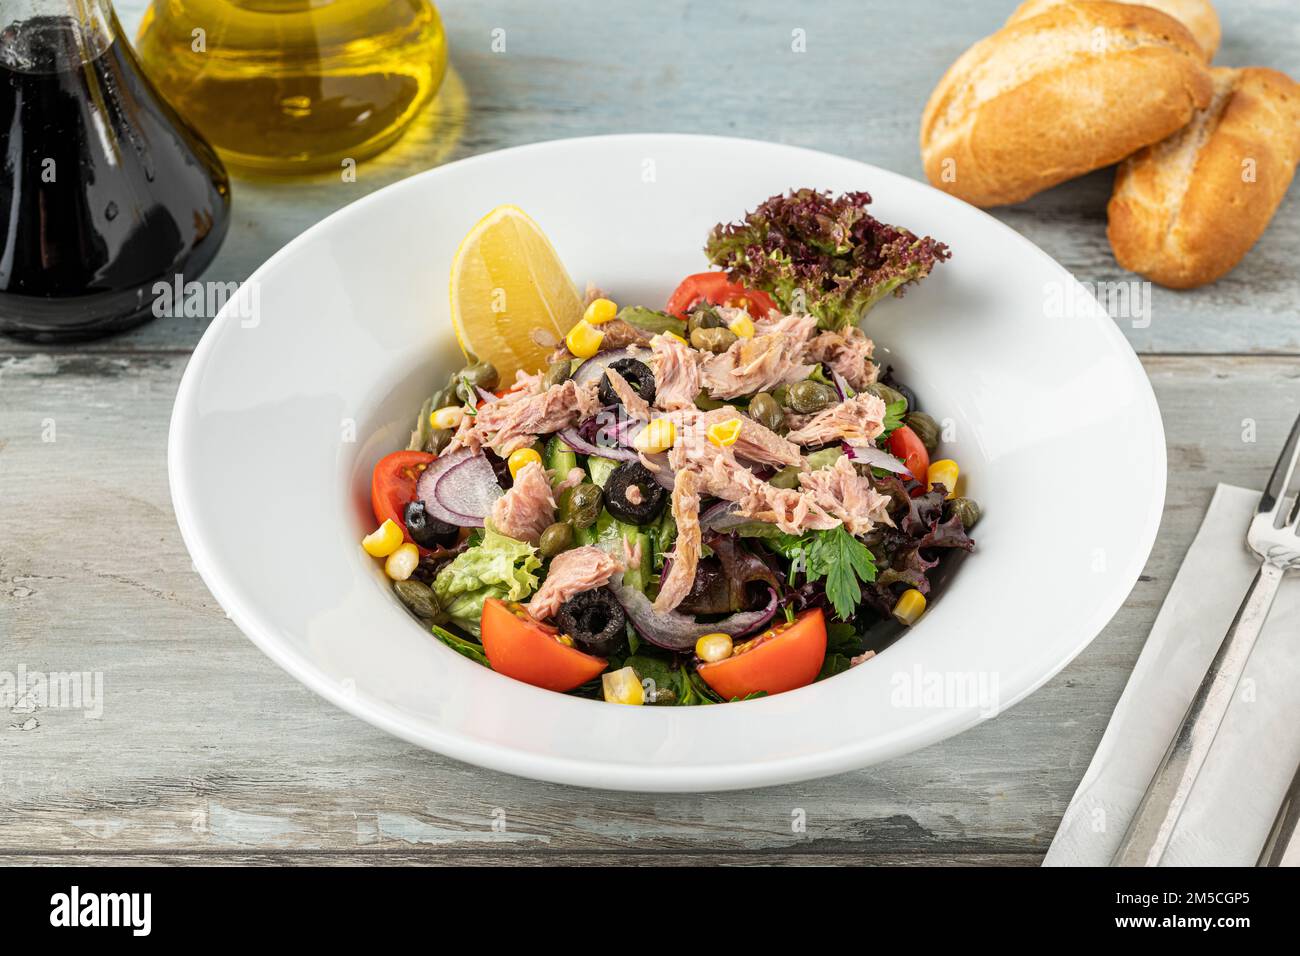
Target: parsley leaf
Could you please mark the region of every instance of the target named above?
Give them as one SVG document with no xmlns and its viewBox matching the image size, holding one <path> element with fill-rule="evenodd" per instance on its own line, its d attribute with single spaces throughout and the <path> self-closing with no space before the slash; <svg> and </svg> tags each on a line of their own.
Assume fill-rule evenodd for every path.
<svg viewBox="0 0 1300 956">
<path fill-rule="evenodd" d="M 883 423 L 884 429 L 881 438 L 886 438 L 895 430 L 903 424 L 903 418 L 907 410 L 907 399 L 900 399 L 887 405 Z"/>
<path fill-rule="evenodd" d="M 826 594 L 838 617 L 847 622 L 862 597 L 861 582 L 873 582 L 876 577 L 874 554 L 841 525 L 828 530 L 808 532 L 801 536 L 782 535 L 771 540 L 772 547 L 791 561 L 790 579 L 792 583 L 801 570 L 809 583 L 824 579 Z"/>
</svg>

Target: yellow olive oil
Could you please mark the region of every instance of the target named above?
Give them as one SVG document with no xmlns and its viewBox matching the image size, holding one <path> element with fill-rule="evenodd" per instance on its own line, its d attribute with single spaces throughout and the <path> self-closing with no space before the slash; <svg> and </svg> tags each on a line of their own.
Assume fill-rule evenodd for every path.
<svg viewBox="0 0 1300 956">
<path fill-rule="evenodd" d="M 339 169 L 349 159 L 358 161 L 382 151 L 396 140 L 440 87 L 447 65 L 446 39 L 438 13 L 429 0 L 154 0 L 142 23 L 136 46 L 147 73 L 173 107 L 207 137 L 230 167 L 245 172 L 289 174 Z"/>
</svg>

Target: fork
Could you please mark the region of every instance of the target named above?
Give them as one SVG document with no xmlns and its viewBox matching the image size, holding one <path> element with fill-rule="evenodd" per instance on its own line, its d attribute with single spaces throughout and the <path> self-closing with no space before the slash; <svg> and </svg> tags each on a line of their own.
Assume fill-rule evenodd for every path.
<svg viewBox="0 0 1300 956">
<path fill-rule="evenodd" d="M 1296 477 L 1300 451 L 1300 420 L 1298 416 L 1271 475 L 1246 535 L 1247 546 L 1262 563 L 1160 764 L 1153 777 L 1110 865 L 1115 866 L 1154 866 L 1159 863 L 1230 704 L 1247 661 L 1266 620 L 1284 573 L 1300 566 L 1300 491 L 1292 499 L 1288 492 Z"/>
</svg>

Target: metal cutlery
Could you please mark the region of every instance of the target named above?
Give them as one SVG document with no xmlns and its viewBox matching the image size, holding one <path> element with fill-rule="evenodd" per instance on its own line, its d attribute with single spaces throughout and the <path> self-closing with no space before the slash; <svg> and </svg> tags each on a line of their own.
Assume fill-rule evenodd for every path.
<svg viewBox="0 0 1300 956">
<path fill-rule="evenodd" d="M 1300 494 L 1294 490 L 1300 458 L 1300 418 L 1296 419 L 1247 531 L 1247 545 L 1262 563 L 1160 764 L 1153 777 L 1112 861 L 1112 866 L 1153 866 L 1159 863 L 1230 704 L 1247 661 L 1266 620 L 1284 573 L 1300 566 Z"/>
</svg>

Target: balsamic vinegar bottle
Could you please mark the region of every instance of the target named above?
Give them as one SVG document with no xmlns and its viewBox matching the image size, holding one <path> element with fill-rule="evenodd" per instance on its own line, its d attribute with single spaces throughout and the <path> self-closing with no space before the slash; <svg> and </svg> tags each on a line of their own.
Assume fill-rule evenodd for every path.
<svg viewBox="0 0 1300 956">
<path fill-rule="evenodd" d="M 212 148 L 165 103 L 141 70 L 107 0 L 4 0 L 0 17 L 0 277 L 0 333 L 40 342 L 97 338 L 155 318 L 155 285 L 195 280 L 215 256 L 228 226 L 230 195 L 227 173 Z"/>
</svg>

